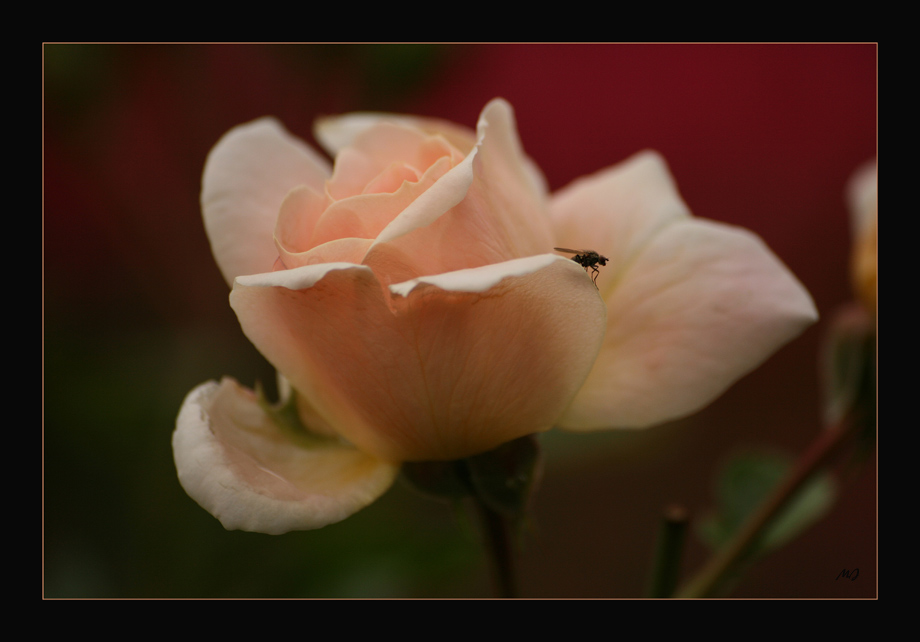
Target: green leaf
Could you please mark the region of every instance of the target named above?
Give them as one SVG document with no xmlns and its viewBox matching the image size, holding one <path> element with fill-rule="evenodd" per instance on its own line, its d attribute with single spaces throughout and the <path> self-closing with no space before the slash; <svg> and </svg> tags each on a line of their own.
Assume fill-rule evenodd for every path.
<svg viewBox="0 0 920 642">
<path fill-rule="evenodd" d="M 792 468 L 792 460 L 782 455 L 762 453 L 738 455 L 726 465 L 719 476 L 717 486 L 717 512 L 700 523 L 697 529 L 698 536 L 716 551 L 726 544 L 746 521 L 769 496 Z M 766 527 L 759 537 L 750 553 L 750 558 L 762 555 L 787 543 L 808 528 L 827 513 L 832 505 L 836 495 L 835 483 L 829 474 L 817 476 L 804 485 Z"/>
</svg>

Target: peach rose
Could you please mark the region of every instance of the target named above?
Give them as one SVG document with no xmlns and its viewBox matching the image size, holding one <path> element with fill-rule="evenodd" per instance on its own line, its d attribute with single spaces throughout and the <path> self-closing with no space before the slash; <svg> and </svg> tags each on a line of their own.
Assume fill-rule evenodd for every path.
<svg viewBox="0 0 920 642">
<path fill-rule="evenodd" d="M 513 439 L 558 425 L 576 430 L 646 426 L 689 414 L 706 404 L 817 318 L 807 292 L 756 236 L 742 230 L 693 218 L 679 197 L 662 159 L 649 152 L 549 196 L 537 167 L 523 154 L 509 104 L 498 99 L 485 106 L 475 132 L 437 120 L 378 114 L 357 114 L 319 121 L 315 136 L 335 158 L 335 167 L 268 118 L 231 130 L 210 153 L 203 178 L 202 209 L 214 256 L 232 291 L 230 301 L 246 334 L 280 373 L 291 414 L 285 415 L 230 379 L 202 384 L 186 396 L 172 441 L 180 480 L 187 492 L 227 527 L 272 533 L 319 527 L 343 519 L 374 500 L 390 486 L 401 462 L 458 459 L 485 452 Z M 551 252 L 554 246 L 591 247 L 610 259 L 595 283 L 577 263 Z"/>
</svg>

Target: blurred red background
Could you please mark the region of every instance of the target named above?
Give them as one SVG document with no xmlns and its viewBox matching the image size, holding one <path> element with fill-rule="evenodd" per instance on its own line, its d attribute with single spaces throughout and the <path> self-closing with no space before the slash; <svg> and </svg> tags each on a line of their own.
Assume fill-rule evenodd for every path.
<svg viewBox="0 0 920 642">
<path fill-rule="evenodd" d="M 877 154 L 877 46 L 873 44 L 726 45 L 46 45 L 44 51 L 43 224 L 44 336 L 44 584 L 46 596 L 488 596 L 488 583 L 474 536 L 445 507 L 420 500 L 401 487 L 353 519 L 319 531 L 275 537 L 228 532 L 183 494 L 172 469 L 169 438 L 183 394 L 204 380 L 232 374 L 248 385 L 271 378 L 270 370 L 242 335 L 227 302 L 227 288 L 211 258 L 197 203 L 201 172 L 209 148 L 233 125 L 271 114 L 310 143 L 314 117 L 357 110 L 393 111 L 438 117 L 473 127 L 484 103 L 499 95 L 514 105 L 523 146 L 544 171 L 552 190 L 650 147 L 666 157 L 685 200 L 696 215 L 749 228 L 759 234 L 811 291 L 823 320 L 701 413 L 687 420 L 644 431 L 580 438 L 548 434 L 546 474 L 534 508 L 534 526 L 521 561 L 523 594 L 535 597 L 621 597 L 641 595 L 659 513 L 667 503 L 681 502 L 697 515 L 712 503 L 711 476 L 727 455 L 750 446 L 800 453 L 820 430 L 817 360 L 821 339 L 836 308 L 852 299 L 847 273 L 850 242 L 844 188 L 854 169 Z M 733 595 L 745 597 L 867 597 L 876 595 L 876 475 L 874 465 L 846 476 L 833 512 L 789 546 L 761 562 L 740 582 Z M 695 541 L 688 547 L 687 571 L 703 562 L 707 551 Z M 860 568 L 857 581 L 836 580 L 842 568 Z M 414 536 L 431 544 L 407 547 Z"/>
</svg>

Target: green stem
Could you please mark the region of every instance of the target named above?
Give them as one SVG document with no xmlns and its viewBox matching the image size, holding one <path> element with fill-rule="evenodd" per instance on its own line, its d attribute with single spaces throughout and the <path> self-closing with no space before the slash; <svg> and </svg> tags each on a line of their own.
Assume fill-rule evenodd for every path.
<svg viewBox="0 0 920 642">
<path fill-rule="evenodd" d="M 674 505 L 667 508 L 662 517 L 656 548 L 655 560 L 649 592 L 649 597 L 666 598 L 672 596 L 677 584 L 681 560 L 688 521 L 688 513 L 683 507 Z"/>
<path fill-rule="evenodd" d="M 800 459 L 795 469 L 749 519 L 730 542 L 720 550 L 694 578 L 679 591 L 676 597 L 688 598 L 712 596 L 735 565 L 745 557 L 769 523 L 786 505 L 790 498 L 814 475 L 829 464 L 858 431 L 859 422 L 849 417 L 841 423 L 825 430 Z"/>
<path fill-rule="evenodd" d="M 494 590 L 496 597 L 513 598 L 518 596 L 514 573 L 513 552 L 508 521 L 506 517 L 489 507 L 477 496 L 474 500 L 482 523 L 485 539 L 485 544 L 490 562 Z"/>
</svg>

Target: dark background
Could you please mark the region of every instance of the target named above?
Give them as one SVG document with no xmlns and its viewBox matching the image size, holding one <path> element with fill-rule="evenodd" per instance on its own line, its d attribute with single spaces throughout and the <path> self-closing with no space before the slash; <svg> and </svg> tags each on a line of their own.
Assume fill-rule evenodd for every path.
<svg viewBox="0 0 920 642">
<path fill-rule="evenodd" d="M 228 531 L 184 494 L 175 476 L 169 441 L 183 395 L 204 381 L 231 374 L 247 385 L 272 380 L 271 370 L 242 334 L 227 301 L 228 290 L 210 255 L 197 204 L 202 168 L 208 149 L 233 126 L 269 113 L 310 143 L 314 117 L 363 109 L 437 116 L 472 127 L 487 100 L 501 95 L 514 106 L 524 147 L 543 169 L 553 190 L 648 147 L 663 153 L 690 208 L 700 216 L 747 227 L 760 234 L 811 291 L 823 320 L 697 416 L 645 431 L 544 437 L 546 467 L 521 561 L 522 593 L 528 597 L 626 597 L 642 595 L 659 513 L 675 501 L 701 516 L 712 503 L 712 476 L 727 456 L 750 447 L 800 453 L 820 431 L 818 350 L 834 311 L 852 298 L 846 271 L 850 242 L 844 187 L 854 169 L 877 154 L 877 45 L 50 45 L 44 45 L 43 150 L 43 595 L 50 597 L 340 597 L 489 596 L 489 581 L 473 525 L 463 513 L 418 497 L 399 483 L 378 502 L 344 522 L 315 531 L 275 536 Z M 749 571 L 733 594 L 742 597 L 868 597 L 876 595 L 876 469 L 874 464 L 844 476 L 834 511 L 799 538 Z M 698 568 L 707 550 L 694 538 L 687 547 L 686 570 Z M 843 568 L 860 570 L 856 581 L 835 579 Z"/>
</svg>

